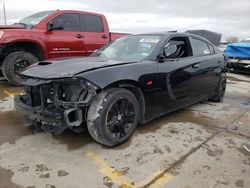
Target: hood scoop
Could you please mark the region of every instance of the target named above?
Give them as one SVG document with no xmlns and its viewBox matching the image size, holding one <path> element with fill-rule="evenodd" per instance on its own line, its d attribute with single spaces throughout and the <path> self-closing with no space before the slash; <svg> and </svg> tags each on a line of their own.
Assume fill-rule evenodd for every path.
<svg viewBox="0 0 250 188">
<path fill-rule="evenodd" d="M 44 66 L 52 64 L 51 62 L 40 62 L 36 65 L 43 66 Z"/>
</svg>

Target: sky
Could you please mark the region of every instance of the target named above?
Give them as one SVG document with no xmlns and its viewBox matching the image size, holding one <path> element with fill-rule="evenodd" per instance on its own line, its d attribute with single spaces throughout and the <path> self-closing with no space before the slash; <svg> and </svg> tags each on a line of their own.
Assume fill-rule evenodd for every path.
<svg viewBox="0 0 250 188">
<path fill-rule="evenodd" d="M 111 31 L 117 32 L 140 33 L 174 30 L 183 31 L 194 29 L 206 29 L 221 33 L 222 33 L 224 39 L 228 37 L 235 36 L 239 37 L 240 39 L 250 37 L 250 0 L 178 0 L 70 0 L 5 0 L 5 3 L 7 15 L 7 23 L 12 24 L 29 15 L 40 11 L 61 9 L 59 10 L 80 10 L 101 13 L 107 17 Z M 0 24 L 4 24 L 2 0 L 0 0 Z"/>
</svg>

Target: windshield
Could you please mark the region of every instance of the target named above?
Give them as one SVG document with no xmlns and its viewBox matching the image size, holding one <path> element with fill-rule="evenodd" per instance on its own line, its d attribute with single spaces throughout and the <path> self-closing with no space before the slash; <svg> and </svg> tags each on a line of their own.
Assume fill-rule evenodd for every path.
<svg viewBox="0 0 250 188">
<path fill-rule="evenodd" d="M 121 38 L 108 45 L 94 54 L 94 56 L 102 57 L 110 59 L 120 60 L 125 61 L 134 62 L 143 60 L 150 56 L 154 50 L 161 39 L 161 36 L 155 35 L 146 35 L 144 36 L 130 36 Z"/>
<path fill-rule="evenodd" d="M 18 22 L 18 24 L 22 25 L 29 28 L 33 27 L 41 22 L 41 21 L 54 12 L 55 11 L 43 11 L 45 12 L 40 12 L 27 17 Z"/>
<path fill-rule="evenodd" d="M 245 39 L 240 42 L 244 43 L 250 43 L 250 38 L 246 39 Z"/>
</svg>

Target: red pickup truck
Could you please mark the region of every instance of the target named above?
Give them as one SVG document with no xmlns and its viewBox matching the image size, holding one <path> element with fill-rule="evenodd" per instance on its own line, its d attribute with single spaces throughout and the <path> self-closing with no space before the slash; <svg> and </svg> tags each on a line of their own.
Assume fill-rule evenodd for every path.
<svg viewBox="0 0 250 188">
<path fill-rule="evenodd" d="M 102 47 L 112 41 L 127 34 L 117 33 L 110 33 L 108 23 L 104 15 L 89 12 L 66 10 L 58 10 L 56 11 L 46 11 L 37 13 L 23 19 L 19 22 L 13 25 L 7 26 L 0 26 L 0 64 L 3 74 L 8 81 L 14 85 L 21 85 L 22 78 L 18 74 L 32 64 L 38 61 L 49 59 L 64 57 L 88 56 L 96 50 Z"/>
</svg>

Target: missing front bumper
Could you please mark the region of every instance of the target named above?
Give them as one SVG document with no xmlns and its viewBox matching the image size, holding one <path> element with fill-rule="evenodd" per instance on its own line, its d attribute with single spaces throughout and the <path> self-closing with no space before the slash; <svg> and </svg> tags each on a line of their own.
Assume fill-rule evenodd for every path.
<svg viewBox="0 0 250 188">
<path fill-rule="evenodd" d="M 41 106 L 35 107 L 31 107 L 27 105 L 22 101 L 20 96 L 16 96 L 14 100 L 16 110 L 20 113 L 30 122 L 34 125 L 40 128 L 44 131 L 46 132 L 50 132 L 55 134 L 59 134 L 68 128 L 73 130 L 77 132 L 82 132 L 84 129 L 82 125 L 84 121 L 83 118 L 83 113 L 82 109 L 77 108 L 73 108 L 62 110 L 55 112 L 50 112 L 46 110 Z"/>
</svg>

